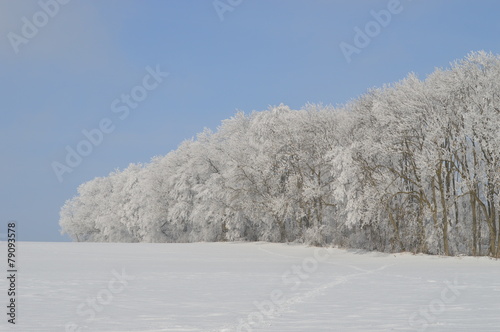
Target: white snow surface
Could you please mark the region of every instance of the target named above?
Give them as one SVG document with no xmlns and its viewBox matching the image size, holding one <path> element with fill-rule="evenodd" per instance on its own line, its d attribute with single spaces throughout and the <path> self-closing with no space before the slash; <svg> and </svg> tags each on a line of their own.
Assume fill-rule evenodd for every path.
<svg viewBox="0 0 500 332">
<path fill-rule="evenodd" d="M 44 243 L 18 242 L 18 289 L 16 326 L 7 323 L 7 279 L 0 280 L 2 310 L 0 331 L 158 331 L 302 331 L 500 331 L 500 261 L 484 257 L 445 257 L 404 254 L 391 254 L 268 243 L 194 243 L 188 244 Z M 5 257 L 7 251 L 4 241 L 1 247 Z"/>
</svg>

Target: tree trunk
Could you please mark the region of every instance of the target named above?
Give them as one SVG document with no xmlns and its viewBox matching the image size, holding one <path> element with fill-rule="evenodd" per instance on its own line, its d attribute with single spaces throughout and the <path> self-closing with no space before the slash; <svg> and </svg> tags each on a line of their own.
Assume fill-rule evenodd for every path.
<svg viewBox="0 0 500 332">
<path fill-rule="evenodd" d="M 446 200 L 445 191 L 443 184 L 442 177 L 442 165 L 441 163 L 437 172 L 437 178 L 439 186 L 440 196 L 441 203 L 443 211 L 442 229 L 443 235 L 443 245 L 444 255 L 449 256 L 448 230 L 448 212 L 446 204 Z"/>
</svg>

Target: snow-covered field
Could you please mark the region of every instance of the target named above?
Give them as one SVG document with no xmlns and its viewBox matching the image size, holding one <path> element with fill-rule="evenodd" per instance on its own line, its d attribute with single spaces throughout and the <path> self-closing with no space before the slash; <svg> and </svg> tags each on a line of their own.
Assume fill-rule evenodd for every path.
<svg viewBox="0 0 500 332">
<path fill-rule="evenodd" d="M 19 242 L 18 247 L 18 322 L 14 327 L 7 323 L 7 281 L 2 277 L 0 299 L 3 310 L 0 330 L 38 331 L 291 331 L 500 331 L 500 261 L 484 258 L 450 258 L 405 254 L 383 254 L 265 243 L 126 244 L 74 243 L 39 243 Z M 5 241 L 0 248 L 6 254 Z"/>
</svg>

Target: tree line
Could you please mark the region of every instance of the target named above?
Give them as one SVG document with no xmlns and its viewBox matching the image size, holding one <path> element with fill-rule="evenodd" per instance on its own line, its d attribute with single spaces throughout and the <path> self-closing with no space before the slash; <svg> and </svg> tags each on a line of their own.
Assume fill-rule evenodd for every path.
<svg viewBox="0 0 500 332">
<path fill-rule="evenodd" d="M 205 130 L 165 156 L 154 157 L 148 164 L 132 164 L 125 169 L 92 180 L 79 186 L 77 196 L 67 201 L 60 211 L 61 230 L 77 241 L 140 242 L 246 241 L 296 242 L 391 252 L 405 251 L 447 255 L 479 255 L 500 256 L 500 56 L 482 52 L 475 52 L 443 69 L 437 69 L 422 81 L 413 73 L 397 83 L 370 90 L 357 99 L 338 107 L 310 104 L 297 111 L 283 105 L 250 114 L 239 113 L 223 121 L 216 131 Z"/>
</svg>

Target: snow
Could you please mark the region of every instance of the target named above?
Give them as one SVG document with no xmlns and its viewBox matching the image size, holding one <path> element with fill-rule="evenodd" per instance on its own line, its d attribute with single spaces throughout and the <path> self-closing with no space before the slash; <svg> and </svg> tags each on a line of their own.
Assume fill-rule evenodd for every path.
<svg viewBox="0 0 500 332">
<path fill-rule="evenodd" d="M 35 331 L 299 331 L 497 331 L 500 327 L 500 262 L 489 258 L 427 256 L 423 255 L 370 253 L 359 251 L 264 243 L 196 243 L 184 244 L 42 243 L 18 242 L 18 323 L 13 327 L 2 312 L 0 330 Z M 0 299 L 4 312 L 7 301 L 6 291 L 2 291 Z M 6 278 L 1 278 L 0 289 L 7 289 Z"/>
</svg>

